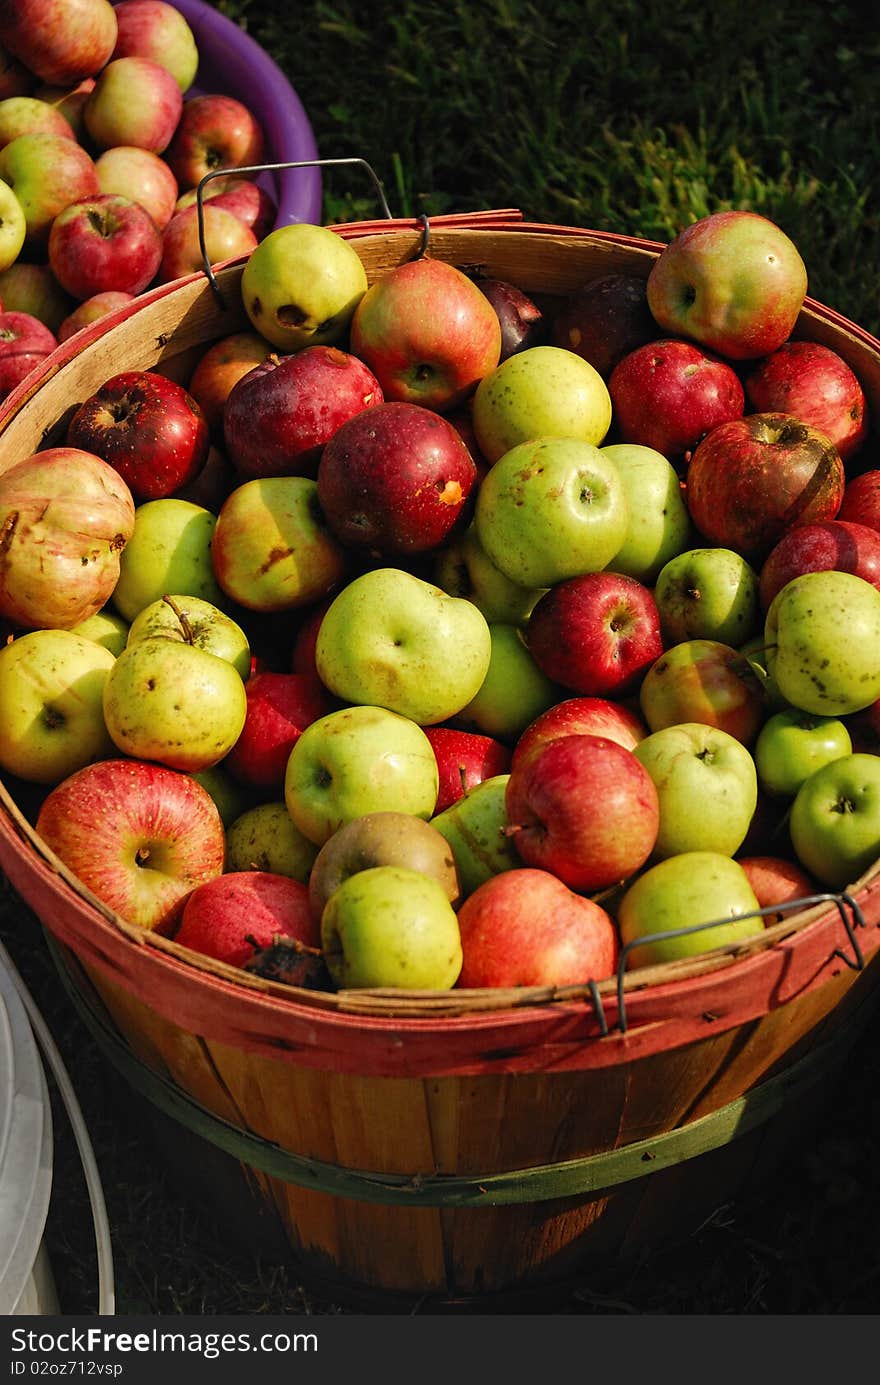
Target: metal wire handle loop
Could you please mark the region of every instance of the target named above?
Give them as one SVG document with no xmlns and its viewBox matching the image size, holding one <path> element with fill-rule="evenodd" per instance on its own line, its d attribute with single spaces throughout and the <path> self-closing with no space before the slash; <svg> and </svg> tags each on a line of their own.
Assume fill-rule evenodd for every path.
<svg viewBox="0 0 880 1385">
<path fill-rule="evenodd" d="M 384 218 L 389 220 L 393 219 L 382 184 L 371 165 L 364 159 L 356 157 L 343 157 L 330 159 L 318 159 L 218 168 L 203 176 L 196 187 L 196 199 L 200 253 L 204 271 L 222 309 L 226 306 L 220 286 L 213 272 L 206 244 L 204 220 L 204 189 L 210 181 L 218 177 L 242 176 L 267 172 L 308 167 L 324 167 L 344 165 L 357 165 L 365 169 L 372 181 Z M 423 247 L 427 242 L 427 225 L 424 232 Z"/>
</svg>

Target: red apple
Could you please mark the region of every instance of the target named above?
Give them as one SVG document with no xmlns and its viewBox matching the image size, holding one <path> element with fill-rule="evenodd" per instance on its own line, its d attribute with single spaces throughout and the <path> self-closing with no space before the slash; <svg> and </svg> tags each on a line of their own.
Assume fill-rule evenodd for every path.
<svg viewBox="0 0 880 1385">
<path fill-rule="evenodd" d="M 551 679 L 564 687 L 586 696 L 620 695 L 632 689 L 663 651 L 659 613 L 651 589 L 633 578 L 607 570 L 575 577 L 557 583 L 538 599 L 530 615 L 526 633 L 528 647 L 539 668 Z"/>
<path fill-rule="evenodd" d="M 373 369 L 388 400 L 419 404 L 430 409 L 451 410 L 472 393 L 481 379 L 498 365 L 501 352 L 501 327 L 497 313 L 475 282 L 454 266 L 427 256 L 397 266 L 370 286 L 357 305 L 350 327 L 351 349 Z"/>
<path fill-rule="evenodd" d="M 752 887 L 761 909 L 776 905 L 791 905 L 793 901 L 804 899 L 821 892 L 820 888 L 809 874 L 800 866 L 787 858 L 771 855 L 737 856 L 737 858 Z M 790 907 L 774 915 L 768 914 L 764 916 L 766 926 L 771 926 L 794 914 L 795 910 Z"/>
<path fill-rule="evenodd" d="M 157 279 L 162 284 L 203 270 L 204 264 L 199 233 L 198 210 L 194 205 L 173 215 L 163 231 L 163 251 Z M 236 258 L 249 255 L 258 243 L 253 231 L 238 217 L 224 208 L 213 206 L 210 202 L 202 207 L 205 248 L 211 267 Z"/>
<path fill-rule="evenodd" d="M 183 106 L 183 98 L 177 81 L 165 67 L 149 59 L 133 56 L 114 58 L 97 74 L 94 88 L 83 106 L 83 122 L 90 141 L 100 151 L 116 146 L 136 146 L 160 155 L 165 152 L 179 124 Z"/>
<path fill-rule="evenodd" d="M 141 293 L 154 279 L 162 257 L 162 234 L 147 211 L 138 203 L 114 194 L 100 194 L 92 198 L 72 204 L 59 214 L 52 223 L 48 244 L 48 260 L 53 273 L 65 291 L 81 301 L 103 292 Z"/>
<path fill-rule="evenodd" d="M 277 203 L 261 185 L 240 175 L 219 177 L 210 181 L 204 188 L 203 199 L 209 199 L 214 207 L 222 207 L 240 218 L 254 233 L 258 240 L 262 240 L 274 226 L 277 215 Z M 178 196 L 175 210 L 183 210 L 197 201 L 197 189 L 191 189 Z"/>
<path fill-rule="evenodd" d="M 593 735 L 572 734 L 549 740 L 511 769 L 505 792 L 507 831 L 525 865 L 548 870 L 572 889 L 583 891 L 599 890 L 626 880 L 646 862 L 655 845 L 659 826 L 659 800 L 653 781 L 633 752 L 614 741 Z"/>
<path fill-rule="evenodd" d="M 552 340 L 554 344 L 582 356 L 607 380 L 616 364 L 626 355 L 658 337 L 661 333 L 647 305 L 646 280 L 640 275 L 615 273 L 599 277 L 563 298 L 553 320 Z"/>
<path fill-rule="evenodd" d="M 119 308 L 125 306 L 132 301 L 134 294 L 122 291 L 107 291 L 98 293 L 84 300 L 64 319 L 59 327 L 57 335 L 59 343 L 65 341 L 76 332 L 97 321 Z"/>
<path fill-rule="evenodd" d="M 702 534 L 713 543 L 736 550 L 751 563 L 761 563 L 787 528 L 797 521 L 833 520 L 841 505 L 845 483 L 844 465 L 833 442 L 824 433 L 785 414 L 760 412 L 718 425 L 699 443 L 691 459 L 686 476 L 686 500 L 693 521 Z"/>
<path fill-rule="evenodd" d="M 374 554 L 401 555 L 426 552 L 435 549 L 466 521 L 477 478 L 476 467 L 458 431 L 441 415 L 418 404 L 398 401 L 386 402 L 356 416 L 338 428 L 324 448 L 317 473 L 319 501 L 331 529 L 345 546 Z"/>
<path fill-rule="evenodd" d="M 766 716 L 762 687 L 747 658 L 737 650 L 719 641 L 692 639 L 680 643 L 665 651 L 647 672 L 640 689 L 641 711 L 652 732 L 671 725 L 696 722 L 722 729 L 747 746 L 753 742 Z"/>
<path fill-rule="evenodd" d="M 226 757 L 224 764 L 240 783 L 262 790 L 282 790 L 289 753 L 305 727 L 335 709 L 336 702 L 318 680 L 306 674 L 267 672 L 257 672 L 249 678 L 245 686 L 247 705 L 245 724 L 237 742 Z"/>
<path fill-rule="evenodd" d="M 639 715 L 623 703 L 600 697 L 575 697 L 558 702 L 537 717 L 521 734 L 513 747 L 512 765 L 519 765 L 545 742 L 563 735 L 588 734 L 610 739 L 630 750 L 648 735 L 648 729 Z"/>
<path fill-rule="evenodd" d="M 266 339 L 253 331 L 242 331 L 224 337 L 214 342 L 200 357 L 191 374 L 188 385 L 189 391 L 201 406 L 213 435 L 218 442 L 223 439 L 223 409 L 231 389 L 247 373 L 267 359 L 272 349 Z"/>
<path fill-rule="evenodd" d="M 166 158 L 182 189 L 195 188 L 206 174 L 225 168 L 236 168 L 261 164 L 265 159 L 265 137 L 261 126 L 253 113 L 245 104 L 229 95 L 211 93 L 192 97 L 184 102 L 174 135 L 166 151 Z"/>
<path fill-rule="evenodd" d="M 516 285 L 504 279 L 476 277 L 476 284 L 495 310 L 501 329 L 500 361 L 517 352 L 542 343 L 546 336 L 546 322 L 541 308 Z"/>
<path fill-rule="evenodd" d="M 227 454 L 242 477 L 305 474 L 314 475 L 324 446 L 343 424 L 365 411 L 372 413 L 383 400 L 380 385 L 368 367 L 357 357 L 336 347 L 312 346 L 286 356 L 273 353 L 243 376 L 231 389 L 223 409 L 223 432 Z"/>
<path fill-rule="evenodd" d="M 871 469 L 849 479 L 845 486 L 843 498 L 836 517 L 840 520 L 857 523 L 880 531 L 880 469 Z"/>
<path fill-rule="evenodd" d="M 193 891 L 186 900 L 174 939 L 179 945 L 240 968 L 260 950 L 269 948 L 279 936 L 295 939 L 311 951 L 320 949 L 320 930 L 310 911 L 307 886 L 292 877 L 265 871 L 252 870 L 230 872 L 206 882 Z"/>
<path fill-rule="evenodd" d="M 290 672 L 318 677 L 315 656 L 315 649 L 318 633 L 322 619 L 334 596 L 330 595 L 305 612 L 298 626 L 292 644 L 290 663 Z"/>
<path fill-rule="evenodd" d="M 0 356 L 22 352 L 47 354 L 57 346 L 58 342 L 55 334 L 39 319 L 29 312 L 10 310 L 0 310 Z"/>
<path fill-rule="evenodd" d="M 433 748 L 439 771 L 439 791 L 433 814 L 438 814 L 462 797 L 463 793 L 488 778 L 507 773 L 511 762 L 511 752 L 509 747 L 489 736 L 442 726 L 425 727 L 425 734 Z"/>
<path fill-rule="evenodd" d="M 515 868 L 491 877 L 471 893 L 457 912 L 464 959 L 457 983 L 460 988 L 576 985 L 612 976 L 617 966 L 620 945 L 613 920 L 601 906 L 573 892 L 555 876 L 541 869 Z"/>
<path fill-rule="evenodd" d="M 135 146 L 119 145 L 104 150 L 94 161 L 101 193 L 119 195 L 138 203 L 149 213 L 161 233 L 175 212 L 178 193 L 177 182 L 164 159 L 153 151 Z"/>
<path fill-rule="evenodd" d="M 789 581 L 805 572 L 832 569 L 853 573 L 880 588 L 880 532 L 865 525 L 838 519 L 796 524 L 784 532 L 763 563 L 759 576 L 760 600 L 765 613 L 778 591 Z"/>
<path fill-rule="evenodd" d="M 206 459 L 210 442 L 207 424 L 199 406 L 182 385 L 155 372 L 131 370 L 112 376 L 76 409 L 68 424 L 67 445 L 89 451 L 104 459 L 124 478 L 137 502 L 171 496 L 196 476 Z"/>
<path fill-rule="evenodd" d="M 612 369 L 608 383 L 618 440 L 654 448 L 676 466 L 686 461 L 699 441 L 718 424 L 743 417 L 745 393 L 733 366 L 691 342 L 663 338 L 648 343 L 623 356 Z"/>
<path fill-rule="evenodd" d="M 146 57 L 166 67 L 176 79 L 182 92 L 186 91 L 195 79 L 198 67 L 199 55 L 194 34 L 184 14 L 174 5 L 163 0 L 122 0 L 115 7 L 117 23 L 117 37 L 112 57 L 131 56 Z"/>
<path fill-rule="evenodd" d="M 865 393 L 853 370 L 837 352 L 818 342 L 797 340 L 784 342 L 777 350 L 756 363 L 745 379 L 745 388 L 751 411 L 762 413 L 787 413 L 820 430 L 831 439 L 845 462 L 859 450 L 868 435 L 869 419 Z"/>
<path fill-rule="evenodd" d="M 98 72 L 110 59 L 117 37 L 116 13 L 108 0 L 3 0 L 0 4 L 0 43 L 32 73 L 44 83 L 69 85 Z"/>
<path fill-rule="evenodd" d="M 114 758 L 90 764 L 53 787 L 39 810 L 35 830 L 94 896 L 130 922 L 164 934 L 171 933 L 192 890 L 223 873 L 225 855 L 225 833 L 219 812 L 208 791 L 191 776 L 151 762 Z"/>
<path fill-rule="evenodd" d="M 38 351 L 10 351 L 0 355 L 0 401 L 4 400 L 21 382 L 27 378 L 46 357 L 49 353 Z"/>
</svg>

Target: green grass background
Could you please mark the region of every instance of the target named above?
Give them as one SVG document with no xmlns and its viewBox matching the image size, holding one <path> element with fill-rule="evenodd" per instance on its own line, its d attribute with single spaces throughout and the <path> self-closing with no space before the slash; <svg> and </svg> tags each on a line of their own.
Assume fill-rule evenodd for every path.
<svg viewBox="0 0 880 1385">
<path fill-rule="evenodd" d="M 243 24 L 288 73 L 310 116 L 322 156 L 366 158 L 382 180 L 395 215 L 516 206 L 531 220 L 570 223 L 667 240 L 688 221 L 726 207 L 752 208 L 776 220 L 798 244 L 808 267 L 810 293 L 877 333 L 880 327 L 877 159 L 880 33 L 863 6 L 838 3 L 686 6 L 618 0 L 531 3 L 527 0 L 402 0 L 382 6 L 334 0 L 219 0 L 217 7 Z M 624 1268 L 609 1265 L 558 1298 L 549 1311 L 564 1313 L 727 1313 L 838 1314 L 876 1312 L 880 1295 L 880 1085 L 876 1081 L 880 1043 L 877 1023 L 856 1048 L 811 1136 L 800 1139 L 763 1189 L 739 1204 L 721 1203 L 710 1222 L 684 1245 Z M 54 1031 L 84 1106 L 101 1167 L 113 1232 L 120 1313 L 334 1313 L 338 1305 L 303 1282 L 294 1267 L 261 1260 L 233 1245 L 225 1217 L 197 1202 L 150 1142 L 151 1118 L 122 1091 L 71 1010 L 45 951 L 38 922 L 8 887 L 0 888 L 0 930 Z M 56 1097 L 56 1172 L 48 1237 L 65 1313 L 93 1312 L 97 1299 L 90 1211 L 66 1119 Z M 379 215 L 363 176 L 335 169 L 324 176 L 327 221 Z"/>
</svg>

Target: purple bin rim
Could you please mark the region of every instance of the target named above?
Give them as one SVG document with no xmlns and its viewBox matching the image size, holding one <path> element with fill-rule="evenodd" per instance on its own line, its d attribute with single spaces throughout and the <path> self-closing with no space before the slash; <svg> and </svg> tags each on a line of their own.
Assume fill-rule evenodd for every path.
<svg viewBox="0 0 880 1385">
<path fill-rule="evenodd" d="M 299 162 L 319 158 L 310 120 L 295 89 L 268 53 L 238 25 L 202 0 L 170 0 L 192 29 L 200 59 L 196 80 L 185 96 L 217 91 L 234 97 L 249 107 L 263 128 L 266 137 L 268 162 Z M 320 168 L 312 167 L 260 175 L 277 202 L 276 227 L 297 222 L 320 223 L 322 214 L 322 184 Z"/>
</svg>

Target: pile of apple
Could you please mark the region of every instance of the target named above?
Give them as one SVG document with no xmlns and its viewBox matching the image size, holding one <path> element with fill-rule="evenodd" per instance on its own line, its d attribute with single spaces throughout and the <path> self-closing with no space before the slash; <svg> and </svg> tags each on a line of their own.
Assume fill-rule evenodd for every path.
<svg viewBox="0 0 880 1385">
<path fill-rule="evenodd" d="M 10 627 L 0 658 L 0 762 L 45 841 L 95 895 L 127 919 L 229 964 L 309 986 L 428 989 L 582 984 L 633 967 L 751 942 L 804 898 L 850 886 L 880 855 L 880 471 L 869 469 L 867 400 L 850 365 L 824 344 L 791 338 L 807 288 L 803 259 L 783 230 L 762 216 L 733 210 L 683 229 L 642 276 L 606 273 L 564 298 L 538 302 L 512 283 L 473 276 L 428 254 L 399 265 L 370 285 L 352 243 L 325 226 L 291 225 L 269 232 L 244 263 L 240 290 L 250 328 L 207 344 L 185 386 L 155 372 L 123 370 L 74 408 L 63 443 L 22 459 L 0 476 L 0 612 Z"/>
<path fill-rule="evenodd" d="M 259 164 L 267 152 L 264 132 L 250 108 L 224 92 L 186 96 L 196 77 L 200 57 L 192 30 L 181 11 L 163 0 L 2 0 L 0 7 L 0 400 L 59 343 L 155 284 L 171 281 L 202 267 L 195 189 L 207 173 Z M 249 252 L 275 223 L 277 207 L 269 193 L 254 178 L 230 173 L 205 184 L 204 227 L 206 253 L 212 264 Z"/>
</svg>

